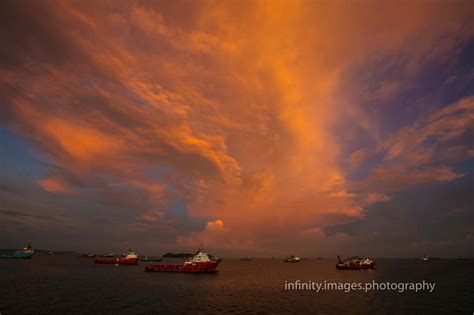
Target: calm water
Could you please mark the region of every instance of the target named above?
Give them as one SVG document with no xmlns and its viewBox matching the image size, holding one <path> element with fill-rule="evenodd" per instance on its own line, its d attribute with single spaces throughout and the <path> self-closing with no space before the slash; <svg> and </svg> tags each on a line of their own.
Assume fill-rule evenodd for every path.
<svg viewBox="0 0 474 315">
<path fill-rule="evenodd" d="M 224 260 L 219 267 L 220 272 L 215 275 L 168 273 L 144 273 L 144 264 L 133 266 L 95 265 L 92 260 L 76 258 L 72 256 L 37 256 L 30 260 L 10 260 L 0 259 L 0 314 L 35 313 L 103 313 L 200 312 L 209 313 L 232 312 L 238 313 L 253 312 L 273 313 L 278 312 L 313 312 L 341 314 L 366 313 L 430 313 L 437 312 L 474 314 L 474 260 L 432 260 L 426 263 L 419 260 L 377 260 L 377 271 L 339 271 L 334 268 L 335 260 L 309 260 L 296 264 L 286 264 L 278 260 L 256 260 L 248 262 L 237 260 Z M 434 292 L 411 292 L 399 293 L 391 291 L 354 292 L 326 291 L 317 293 L 313 291 L 284 291 L 284 280 L 351 282 L 389 281 L 394 282 L 410 282 L 426 280 L 437 283 Z"/>
</svg>

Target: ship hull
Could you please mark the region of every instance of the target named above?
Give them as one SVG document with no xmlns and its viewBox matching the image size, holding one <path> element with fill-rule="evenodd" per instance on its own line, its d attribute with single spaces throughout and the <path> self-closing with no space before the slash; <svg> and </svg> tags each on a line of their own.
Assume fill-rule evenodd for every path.
<svg viewBox="0 0 474 315">
<path fill-rule="evenodd" d="M 134 265 L 138 264 L 138 258 L 126 258 L 128 259 L 122 258 L 109 258 L 103 257 L 105 258 L 97 258 L 95 259 L 95 263 L 100 264 L 110 264 L 129 265 Z"/>
<path fill-rule="evenodd" d="M 2 259 L 31 259 L 31 255 L 26 256 L 10 255 L 3 255 L 1 256 L 0 257 Z"/>
<path fill-rule="evenodd" d="M 0 256 L 0 258 L 7 259 L 31 259 L 32 255 L 31 253 L 15 253 L 12 255 L 4 255 Z"/>
<path fill-rule="evenodd" d="M 220 263 L 217 261 L 212 261 L 208 262 L 204 262 L 193 264 L 152 264 L 145 267 L 145 271 L 154 272 L 172 272 L 195 273 L 214 273 L 218 272 L 217 267 Z"/>
<path fill-rule="evenodd" d="M 13 256 L 18 259 L 30 259 L 32 257 L 32 253 L 23 253 L 19 252 L 21 253 L 14 253 L 14 255 Z"/>
</svg>

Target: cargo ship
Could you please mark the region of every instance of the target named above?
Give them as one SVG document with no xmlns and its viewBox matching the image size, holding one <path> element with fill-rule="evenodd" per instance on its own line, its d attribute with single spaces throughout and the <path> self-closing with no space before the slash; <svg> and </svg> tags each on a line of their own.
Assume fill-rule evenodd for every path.
<svg viewBox="0 0 474 315">
<path fill-rule="evenodd" d="M 190 260 L 186 261 L 182 264 L 152 264 L 145 267 L 145 271 L 158 272 L 174 272 L 197 273 L 215 273 L 219 270 L 216 269 L 220 263 L 220 259 L 211 256 L 199 249 L 197 252 Z"/>
<path fill-rule="evenodd" d="M 355 257 L 347 258 L 342 258 L 338 256 L 338 261 L 336 265 L 336 269 L 341 270 L 356 270 L 371 269 L 375 269 L 375 263 L 372 259 L 368 258 L 363 259 L 356 256 Z"/>
<path fill-rule="evenodd" d="M 29 246 L 22 249 L 15 250 L 13 254 L 11 255 L 4 255 L 0 256 L 0 258 L 22 259 L 30 259 L 32 256 L 34 252 L 34 251 L 31 246 L 32 245 L 27 245 Z"/>
<path fill-rule="evenodd" d="M 301 259 L 299 257 L 292 255 L 288 257 L 285 257 L 285 258 L 284 262 L 289 263 L 295 263 L 300 262 Z"/>
<path fill-rule="evenodd" d="M 128 265 L 134 265 L 138 264 L 139 259 L 137 254 L 133 251 L 130 248 L 129 250 L 122 258 L 108 257 L 95 258 L 95 263 L 100 264 L 107 264 Z"/>
</svg>

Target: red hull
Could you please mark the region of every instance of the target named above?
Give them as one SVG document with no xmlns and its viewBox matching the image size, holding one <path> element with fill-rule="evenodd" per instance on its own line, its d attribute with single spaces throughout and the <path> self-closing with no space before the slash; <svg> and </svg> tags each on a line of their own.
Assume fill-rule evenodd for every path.
<svg viewBox="0 0 474 315">
<path fill-rule="evenodd" d="M 134 265 L 138 264 L 139 259 L 137 258 L 127 258 L 129 259 L 121 258 L 96 258 L 95 261 L 95 263 L 100 264 L 111 264 L 130 265 Z"/>
<path fill-rule="evenodd" d="M 219 264 L 219 261 L 211 261 L 209 262 L 203 262 L 192 264 L 155 264 L 149 265 L 145 267 L 145 271 L 160 272 L 175 272 L 198 273 L 215 273 L 219 270 L 215 270 Z"/>
</svg>

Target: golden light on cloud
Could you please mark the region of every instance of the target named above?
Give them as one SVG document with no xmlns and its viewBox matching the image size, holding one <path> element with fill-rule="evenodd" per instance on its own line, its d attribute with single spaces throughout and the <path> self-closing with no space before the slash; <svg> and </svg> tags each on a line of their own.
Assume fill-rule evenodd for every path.
<svg viewBox="0 0 474 315">
<path fill-rule="evenodd" d="M 41 187 L 46 191 L 52 193 L 62 195 L 69 195 L 73 193 L 68 185 L 61 180 L 61 179 L 53 177 L 48 177 L 43 179 L 42 179 L 38 182 Z"/>
<path fill-rule="evenodd" d="M 448 165 L 433 165 L 435 148 L 423 147 L 424 140 L 434 138 L 439 145 L 460 138 L 473 122 L 472 99 L 468 98 L 417 120 L 399 121 L 406 128 L 388 132 L 383 123 L 377 123 L 378 105 L 391 99 L 410 84 L 409 80 L 422 70 L 421 59 L 433 60 L 455 49 L 460 42 L 473 34 L 450 20 L 467 21 L 463 6 L 435 4 L 428 6 L 412 3 L 372 3 L 364 8 L 351 2 L 339 3 L 311 1 L 201 1 L 182 4 L 170 2 L 99 2 L 92 6 L 72 1 L 56 6 L 44 4 L 52 19 L 62 28 L 52 34 L 33 34 L 38 38 L 37 61 L 31 69 L 0 68 L 0 82 L 13 89 L 8 108 L 9 127 L 42 151 L 56 168 L 53 176 L 40 179 L 39 183 L 47 192 L 69 195 L 76 185 L 94 190 L 93 198 L 124 204 L 129 195 L 134 207 L 130 212 L 142 223 L 186 225 L 179 220 L 199 220 L 200 231 L 176 228 L 176 242 L 182 246 L 193 246 L 196 239 L 217 246 L 276 250 L 280 235 L 324 239 L 325 226 L 363 219 L 368 206 L 392 200 L 391 194 L 407 185 L 454 180 L 463 176 Z M 379 67 L 395 72 L 379 84 L 379 77 L 367 80 L 366 71 Z M 393 65 L 385 61 L 393 56 L 399 56 Z M 366 175 L 354 174 L 366 167 Z"/>
</svg>

